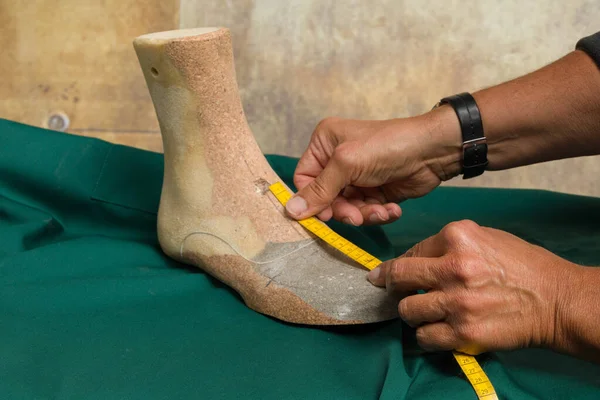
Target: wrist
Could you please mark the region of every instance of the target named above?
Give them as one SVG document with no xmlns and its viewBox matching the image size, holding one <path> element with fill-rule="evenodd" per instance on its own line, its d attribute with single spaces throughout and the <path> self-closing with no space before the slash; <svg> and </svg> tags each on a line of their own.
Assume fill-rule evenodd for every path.
<svg viewBox="0 0 600 400">
<path fill-rule="evenodd" d="M 571 268 L 566 268 L 566 273 L 559 287 L 563 289 L 558 291 L 555 313 L 554 330 L 552 340 L 547 346 L 556 351 L 596 361 L 600 360 L 600 339 L 597 334 L 597 322 L 600 312 L 598 305 L 600 298 L 597 288 L 600 283 L 600 271 L 594 267 L 585 267 L 571 264 Z"/>
<path fill-rule="evenodd" d="M 460 125 L 457 117 L 454 111 L 450 105 L 445 104 L 419 117 L 426 128 L 427 142 L 424 148 L 423 160 L 428 167 L 438 176 L 441 181 L 445 181 L 459 175 L 462 170 L 462 135 Z"/>
</svg>

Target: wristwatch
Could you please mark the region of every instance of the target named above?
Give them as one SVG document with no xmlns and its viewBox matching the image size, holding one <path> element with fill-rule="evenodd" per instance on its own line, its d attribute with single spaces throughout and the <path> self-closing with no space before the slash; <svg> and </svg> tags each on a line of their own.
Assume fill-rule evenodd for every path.
<svg viewBox="0 0 600 400">
<path fill-rule="evenodd" d="M 468 93 L 461 93 L 453 96 L 442 98 L 434 107 L 434 109 L 444 104 L 449 104 L 454 110 L 459 120 L 462 136 L 462 169 L 463 179 L 469 179 L 483 174 L 488 164 L 487 155 L 487 144 L 483 129 L 482 118 L 478 107 L 472 95 Z"/>
</svg>

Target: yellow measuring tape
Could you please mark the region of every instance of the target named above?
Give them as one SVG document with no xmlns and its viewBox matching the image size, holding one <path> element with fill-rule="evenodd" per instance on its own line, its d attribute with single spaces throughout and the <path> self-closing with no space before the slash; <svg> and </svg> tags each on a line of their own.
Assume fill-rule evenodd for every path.
<svg viewBox="0 0 600 400">
<path fill-rule="evenodd" d="M 321 221 L 314 217 L 311 217 L 306 219 L 298 221 L 302 226 L 315 235 L 353 260 L 370 270 L 372 270 L 383 262 L 338 234 Z M 475 391 L 479 399 L 492 400 L 498 399 L 494 388 L 489 379 L 477 361 L 475 357 L 454 351 L 453 353 L 454 357 Z M 288 189 L 280 181 L 269 186 L 269 189 L 279 202 L 284 206 L 292 196 Z"/>
<path fill-rule="evenodd" d="M 382 261 L 371 255 L 338 234 L 317 218 L 313 217 L 298 221 L 301 225 L 333 247 L 337 249 L 344 254 L 368 269 L 371 270 L 378 266 Z M 285 205 L 292 195 L 282 183 L 278 182 L 271 185 L 269 189 L 282 205 Z"/>
<path fill-rule="evenodd" d="M 494 400 L 498 400 L 494 387 L 474 356 L 468 355 L 454 351 L 453 355 L 475 391 L 479 399 Z"/>
</svg>

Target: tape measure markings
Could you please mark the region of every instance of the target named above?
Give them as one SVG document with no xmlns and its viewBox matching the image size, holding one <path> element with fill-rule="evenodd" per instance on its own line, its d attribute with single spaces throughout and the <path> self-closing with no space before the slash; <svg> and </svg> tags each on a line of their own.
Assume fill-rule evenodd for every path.
<svg viewBox="0 0 600 400">
<path fill-rule="evenodd" d="M 321 221 L 314 217 L 311 217 L 306 219 L 297 221 L 310 232 L 317 236 L 333 247 L 337 249 L 345 255 L 367 268 L 371 270 L 378 266 L 382 261 L 363 250 L 338 234 Z M 293 195 L 288 190 L 280 181 L 269 186 L 270 190 L 273 194 L 280 202 L 284 206 Z"/>
<path fill-rule="evenodd" d="M 454 350 L 453 355 L 465 375 L 476 393 L 479 399 L 493 400 L 498 398 L 495 390 L 490 380 L 474 356 L 468 355 L 455 351 Z"/>
<path fill-rule="evenodd" d="M 342 253 L 370 270 L 372 270 L 383 262 L 338 234 L 321 221 L 314 217 L 311 217 L 306 219 L 298 221 L 298 223 L 333 247 L 337 249 Z M 469 355 L 454 351 L 453 355 L 465 375 L 470 383 L 479 399 L 493 400 L 498 399 L 494 387 L 474 356 Z M 284 207 L 292 195 L 281 182 L 277 182 L 269 186 L 269 190 Z"/>
</svg>

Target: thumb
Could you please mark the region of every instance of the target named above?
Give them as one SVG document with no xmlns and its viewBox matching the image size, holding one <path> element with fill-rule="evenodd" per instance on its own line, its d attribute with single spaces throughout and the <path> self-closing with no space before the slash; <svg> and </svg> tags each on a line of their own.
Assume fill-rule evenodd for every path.
<svg viewBox="0 0 600 400">
<path fill-rule="evenodd" d="M 332 158 L 320 174 L 307 185 L 298 191 L 286 204 L 286 211 L 293 219 L 304 219 L 317 214 L 328 207 L 349 182 L 347 172 L 342 169 L 336 159 Z"/>
</svg>

